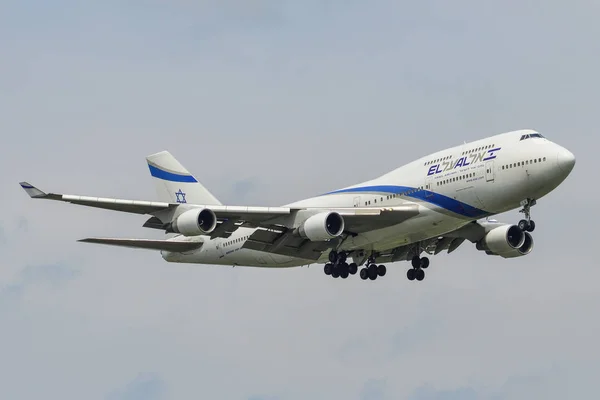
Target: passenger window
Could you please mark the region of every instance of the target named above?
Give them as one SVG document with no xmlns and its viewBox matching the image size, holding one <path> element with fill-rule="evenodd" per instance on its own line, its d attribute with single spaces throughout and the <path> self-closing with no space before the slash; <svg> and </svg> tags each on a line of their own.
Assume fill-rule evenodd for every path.
<svg viewBox="0 0 600 400">
<path fill-rule="evenodd" d="M 546 157 L 545 158 L 544 156 L 543 161 L 546 161 Z"/>
</svg>

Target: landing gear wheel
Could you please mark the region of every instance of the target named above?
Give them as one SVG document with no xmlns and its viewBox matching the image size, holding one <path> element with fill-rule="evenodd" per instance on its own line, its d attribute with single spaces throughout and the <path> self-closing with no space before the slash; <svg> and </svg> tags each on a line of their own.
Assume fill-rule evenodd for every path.
<svg viewBox="0 0 600 400">
<path fill-rule="evenodd" d="M 375 264 L 371 264 L 368 268 L 368 276 L 370 280 L 374 280 L 377 278 L 378 274 L 377 267 Z"/>
<path fill-rule="evenodd" d="M 527 231 L 530 225 L 530 224 L 527 220 L 523 219 L 524 220 L 520 220 L 518 224 L 519 229 L 523 231 Z"/>
<path fill-rule="evenodd" d="M 331 263 L 335 263 L 337 261 L 338 255 L 336 251 L 331 251 L 329 254 L 328 258 Z"/>
<path fill-rule="evenodd" d="M 324 273 L 327 275 L 331 275 L 332 273 L 333 265 L 330 263 L 326 263 L 324 267 Z"/>
<path fill-rule="evenodd" d="M 349 264 L 349 274 L 353 275 L 357 273 L 358 269 L 358 267 L 356 263 L 353 263 Z"/>
<path fill-rule="evenodd" d="M 331 275 L 334 278 L 338 278 L 340 275 L 340 271 L 339 267 L 335 267 L 335 266 L 332 268 Z"/>
<path fill-rule="evenodd" d="M 420 257 L 418 256 L 414 256 L 411 261 L 413 268 L 419 268 L 421 264 Z"/>
<path fill-rule="evenodd" d="M 360 277 L 363 281 L 364 280 L 368 279 L 368 270 L 366 268 L 362 268 L 360 272 Z"/>
<path fill-rule="evenodd" d="M 421 269 L 425 269 L 429 267 L 430 262 L 428 258 L 429 257 L 424 257 L 420 259 L 420 267 Z"/>
<path fill-rule="evenodd" d="M 415 269 L 409 269 L 407 272 L 407 278 L 411 281 L 413 281 L 415 278 Z"/>
<path fill-rule="evenodd" d="M 344 279 L 348 278 L 349 274 L 349 273 L 347 268 L 342 268 L 340 274 L 340 276 L 343 280 Z"/>
<path fill-rule="evenodd" d="M 385 265 L 379 265 L 377 268 L 377 272 L 378 276 L 382 277 L 386 275 L 386 269 Z"/>
<path fill-rule="evenodd" d="M 535 222 L 532 220 L 529 221 L 529 226 L 527 230 L 529 232 L 533 232 L 535 229 Z"/>
<path fill-rule="evenodd" d="M 425 272 L 421 269 L 417 269 L 416 271 L 415 269 L 415 278 L 418 280 L 416 281 L 421 281 L 423 280 L 425 276 Z"/>
</svg>

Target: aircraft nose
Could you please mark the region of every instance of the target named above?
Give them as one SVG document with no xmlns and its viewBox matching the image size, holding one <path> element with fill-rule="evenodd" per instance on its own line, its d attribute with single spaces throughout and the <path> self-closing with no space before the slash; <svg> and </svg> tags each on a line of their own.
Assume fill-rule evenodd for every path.
<svg viewBox="0 0 600 400">
<path fill-rule="evenodd" d="M 573 169 L 576 162 L 575 157 L 573 153 L 566 149 L 561 147 L 557 154 L 557 162 L 558 166 L 564 173 L 569 174 Z"/>
</svg>

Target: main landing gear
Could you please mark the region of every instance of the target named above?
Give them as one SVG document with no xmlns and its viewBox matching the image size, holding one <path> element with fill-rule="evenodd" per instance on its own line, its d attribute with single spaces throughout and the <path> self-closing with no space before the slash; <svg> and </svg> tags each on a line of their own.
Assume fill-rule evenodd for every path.
<svg viewBox="0 0 600 400">
<path fill-rule="evenodd" d="M 329 255 L 329 263 L 325 264 L 324 269 L 324 273 L 331 276 L 334 278 L 342 277 L 340 278 L 345 279 L 350 275 L 353 275 L 357 273 L 358 267 L 356 263 L 351 263 L 349 264 L 346 262 L 347 258 L 347 253 L 341 252 L 331 251 Z"/>
<path fill-rule="evenodd" d="M 425 257 L 422 258 L 418 256 L 414 256 L 411 261 L 413 267 L 407 271 L 407 278 L 412 281 L 416 279 L 417 281 L 421 281 L 424 279 L 425 275 L 424 269 L 428 268 L 429 264 L 429 258 Z"/>
<path fill-rule="evenodd" d="M 325 264 L 324 269 L 324 273 L 335 278 L 341 277 L 342 279 L 346 279 L 349 275 L 353 275 L 357 273 L 358 267 L 356 263 L 352 263 L 348 264 L 346 261 L 347 257 L 347 252 L 341 252 L 331 251 L 329 255 L 329 263 Z M 361 279 L 365 280 L 369 279 L 374 280 L 379 276 L 385 276 L 386 272 L 386 267 L 383 265 L 376 265 L 374 257 L 370 256 L 366 263 L 367 267 L 361 269 L 360 274 Z"/>
<path fill-rule="evenodd" d="M 368 259 L 366 265 L 368 265 L 360 270 L 360 276 L 362 280 L 368 280 L 366 279 L 375 280 L 379 276 L 384 277 L 387 271 L 385 265 L 376 265 L 374 256 L 370 256 Z"/>
<path fill-rule="evenodd" d="M 523 209 L 518 211 L 525 214 L 525 219 L 519 220 L 518 226 L 522 231 L 533 232 L 535 228 L 535 222 L 531 219 L 531 215 L 530 208 L 536 204 L 536 199 L 525 199 L 521 204 L 523 205 Z"/>
</svg>

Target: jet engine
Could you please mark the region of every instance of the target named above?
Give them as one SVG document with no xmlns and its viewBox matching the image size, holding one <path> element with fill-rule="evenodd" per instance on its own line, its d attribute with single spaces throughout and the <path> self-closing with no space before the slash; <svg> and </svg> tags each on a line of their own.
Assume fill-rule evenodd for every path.
<svg viewBox="0 0 600 400">
<path fill-rule="evenodd" d="M 179 233 L 185 236 L 195 236 L 208 234 L 214 230 L 217 224 L 217 218 L 215 214 L 212 210 L 204 208 L 198 208 L 186 211 L 177 217 L 172 221 L 168 230 L 172 232 Z"/>
<path fill-rule="evenodd" d="M 498 255 L 504 258 L 510 258 L 523 256 L 528 254 L 532 251 L 534 242 L 532 236 L 528 232 L 524 232 L 516 225 L 504 225 L 493 229 L 482 239 L 476 244 L 477 249 L 484 251 L 489 255 Z"/>
<path fill-rule="evenodd" d="M 326 241 L 336 237 L 342 234 L 345 226 L 343 217 L 338 212 L 324 212 L 314 215 L 305 220 L 297 229 L 297 234 L 306 239 L 313 241 Z"/>
</svg>

